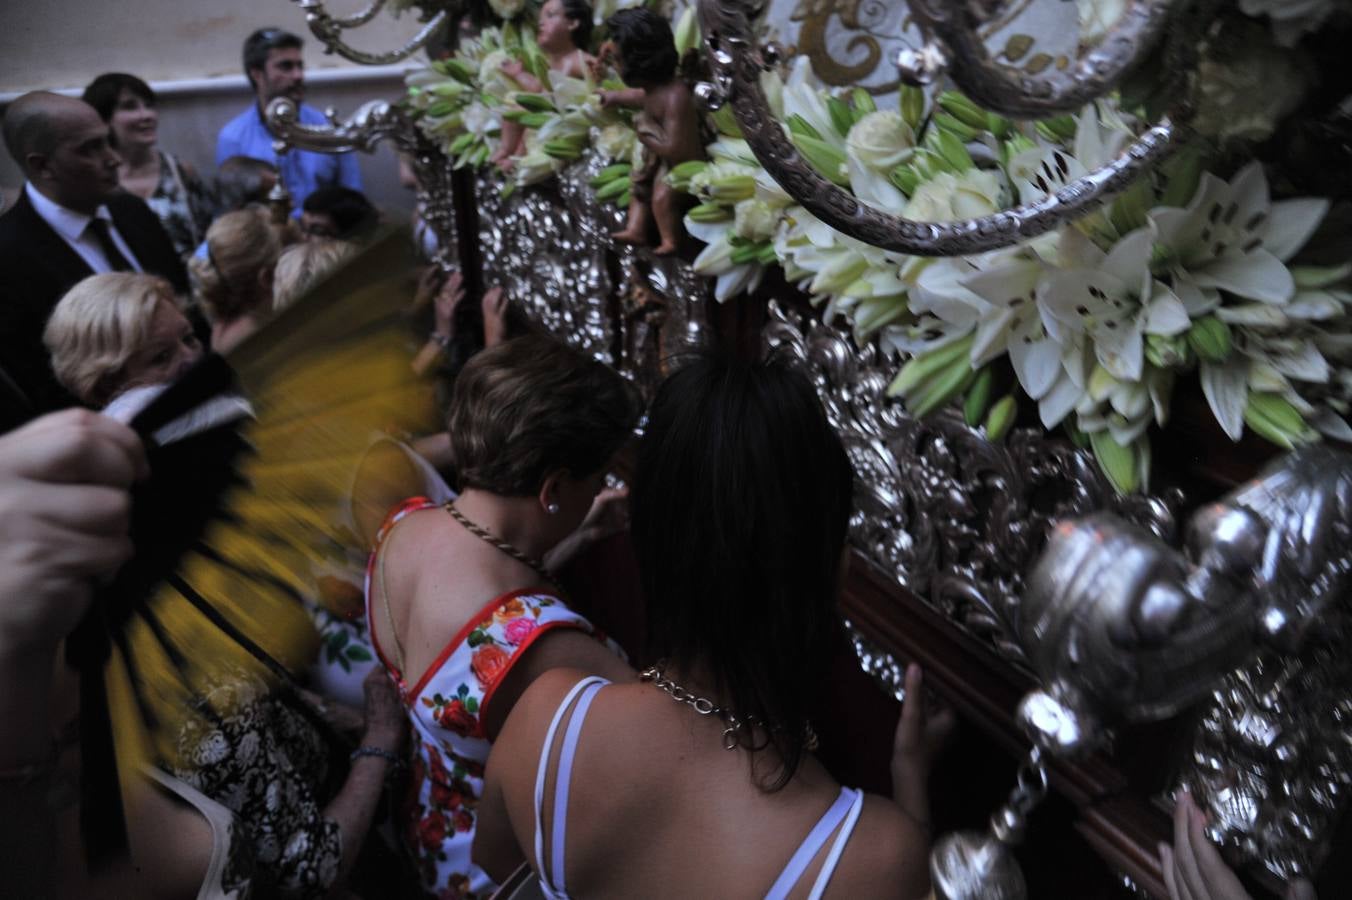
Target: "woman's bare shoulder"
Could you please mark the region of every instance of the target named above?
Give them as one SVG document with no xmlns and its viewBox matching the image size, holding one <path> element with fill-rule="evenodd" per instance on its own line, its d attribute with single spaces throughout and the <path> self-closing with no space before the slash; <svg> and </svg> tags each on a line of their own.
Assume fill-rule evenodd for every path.
<svg viewBox="0 0 1352 900">
<path fill-rule="evenodd" d="M 845 897 L 861 896 L 902 898 L 912 900 L 926 896 L 929 890 L 928 865 L 929 841 L 922 829 L 889 798 L 868 793 L 851 836 L 826 896 Z"/>
</svg>

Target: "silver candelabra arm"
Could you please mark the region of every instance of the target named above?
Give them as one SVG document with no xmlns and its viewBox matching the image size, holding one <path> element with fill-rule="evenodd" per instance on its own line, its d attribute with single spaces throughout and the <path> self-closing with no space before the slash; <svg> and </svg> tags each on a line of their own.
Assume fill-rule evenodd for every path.
<svg viewBox="0 0 1352 900">
<path fill-rule="evenodd" d="M 322 0 L 294 0 L 306 13 L 306 20 L 311 32 L 323 43 L 326 53 L 337 53 L 347 59 L 366 65 L 386 65 L 405 59 L 424 46 L 449 18 L 450 12 L 445 8 L 426 19 L 415 35 L 399 48 L 383 53 L 372 53 L 359 50 L 348 45 L 343 38 L 343 31 L 360 27 L 370 22 L 385 5 L 386 0 L 373 0 L 368 7 L 355 14 L 345 17 L 331 15 L 325 8 Z"/>
<path fill-rule="evenodd" d="M 1153 49 L 1176 11 L 1190 0 L 1128 0 L 1114 28 L 1063 69 L 1052 66 L 1039 73 L 1017 72 L 993 59 L 979 31 L 998 12 L 1002 2 L 986 0 L 909 0 L 908 5 L 923 34 L 932 42 L 920 51 L 904 51 L 897 62 L 903 79 L 912 83 L 925 83 L 944 71 L 968 97 L 987 109 L 1011 118 L 1044 118 L 1073 111 L 1114 89 Z"/>
<path fill-rule="evenodd" d="M 364 103 L 346 122 L 339 122 L 333 110 L 325 111 L 330 121 L 325 125 L 313 125 L 300 122 L 298 106 L 289 98 L 277 98 L 270 102 L 266 110 L 266 125 L 276 138 L 274 146 L 279 155 L 292 148 L 329 153 L 341 153 L 356 150 L 371 153 L 382 140 L 391 139 L 403 150 L 411 149 L 415 129 L 397 105 L 383 99 Z"/>
<path fill-rule="evenodd" d="M 1167 117 L 1132 142 L 1116 160 L 1068 184 L 1042 200 L 979 218 L 940 223 L 915 221 L 873 209 L 816 172 L 785 135 L 780 123 L 774 119 L 759 83 L 762 55 L 752 42 L 751 20 L 757 10 L 742 0 L 701 0 L 699 10 L 714 80 L 697 90 L 702 99 L 713 106 L 729 103 L 747 141 L 760 163 L 796 202 L 837 231 L 871 245 L 894 252 L 923 256 L 948 256 L 976 254 L 1009 246 L 1046 232 L 1086 214 L 1165 157 L 1183 134 L 1183 127 Z"/>
<path fill-rule="evenodd" d="M 1058 525 L 1029 579 L 1020 607 L 1020 639 L 1028 659 L 1045 686 L 1021 705 L 1023 723 L 1045 749 L 1062 754 L 1074 751 L 1117 722 L 1157 720 L 1172 715 L 1206 695 L 1218 680 L 1244 662 L 1260 643 L 1290 653 L 1330 605 L 1352 595 L 1352 455 L 1319 444 L 1287 454 L 1253 480 L 1216 502 L 1197 511 L 1188 522 L 1187 555 L 1105 513 Z"/>
</svg>

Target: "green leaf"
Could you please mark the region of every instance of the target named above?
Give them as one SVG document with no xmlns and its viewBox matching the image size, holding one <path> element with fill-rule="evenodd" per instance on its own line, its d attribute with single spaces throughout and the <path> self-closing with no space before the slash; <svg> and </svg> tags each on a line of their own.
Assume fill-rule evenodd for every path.
<svg viewBox="0 0 1352 900">
<path fill-rule="evenodd" d="M 354 644 L 349 646 L 346 652 L 347 659 L 360 662 L 370 662 L 373 658 L 371 653 L 363 647 Z"/>
<path fill-rule="evenodd" d="M 466 642 L 468 646 L 472 648 L 488 642 L 488 637 L 482 629 L 475 629 L 468 636 Z"/>
<path fill-rule="evenodd" d="M 464 699 L 464 705 L 466 710 L 471 714 L 477 714 L 479 707 L 477 699 L 471 696 Z"/>
</svg>

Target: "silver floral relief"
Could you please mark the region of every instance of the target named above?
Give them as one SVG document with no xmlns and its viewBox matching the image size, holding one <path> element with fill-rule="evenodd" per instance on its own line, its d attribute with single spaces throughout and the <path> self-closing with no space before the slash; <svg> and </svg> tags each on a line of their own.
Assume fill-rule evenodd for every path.
<svg viewBox="0 0 1352 900">
<path fill-rule="evenodd" d="M 605 249 L 595 230 L 584 226 L 553 183 L 529 186 L 502 198 L 503 177 L 486 169 L 475 178 L 484 285 L 501 285 L 509 297 L 537 324 L 599 360 L 613 364 L 614 327 L 607 308 L 614 285 L 606 263 Z"/>
<path fill-rule="evenodd" d="M 687 263 L 675 257 L 655 257 L 646 249 L 614 244 L 609 234 L 624 227 L 625 211 L 597 200 L 589 182 L 608 162 L 592 152 L 562 170 L 554 181 L 520 190 L 503 199 L 500 176 L 484 173 L 475 180 L 486 284 L 500 283 L 539 325 L 633 377 L 647 394 L 667 371 L 671 360 L 701 345 L 706 338 L 702 310 L 712 295 L 708 280 L 696 275 Z"/>
<path fill-rule="evenodd" d="M 401 148 L 407 152 L 417 178 L 416 200 L 418 210 L 425 224 L 435 236 L 437 249 L 433 261 L 444 268 L 459 265 L 458 250 L 458 228 L 454 205 L 453 172 L 450 163 L 444 153 L 414 129 L 416 139 Z"/>
<path fill-rule="evenodd" d="M 992 444 L 951 410 L 917 421 L 884 395 L 896 365 L 873 344 L 858 349 L 849 330 L 795 315 L 772 302 L 764 335 L 766 346 L 797 359 L 814 381 L 831 422 L 841 437 L 856 473 L 855 510 L 850 523 L 850 542 L 906 588 L 957 624 L 991 644 L 1005 659 L 1025 663 L 1018 641 L 1018 603 L 1027 570 L 1040 551 L 1053 521 L 1108 508 L 1168 541 L 1182 496 L 1119 498 L 1085 452 L 1031 430 L 1015 430 L 1004 444 Z"/>
<path fill-rule="evenodd" d="M 1212 696 L 1196 727 L 1192 748 L 1178 780 L 1205 803 L 1213 837 L 1282 879 L 1313 875 L 1327 857 L 1338 822 L 1347 809 L 1352 782 L 1352 693 L 1352 613 L 1344 606 L 1326 611 L 1323 631 L 1298 658 L 1267 652 L 1228 677 Z"/>
</svg>

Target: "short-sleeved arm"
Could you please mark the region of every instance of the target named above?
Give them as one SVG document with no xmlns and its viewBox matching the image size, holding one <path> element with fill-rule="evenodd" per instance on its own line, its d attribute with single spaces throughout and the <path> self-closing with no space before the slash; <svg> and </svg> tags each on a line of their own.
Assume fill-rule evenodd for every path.
<svg viewBox="0 0 1352 900">
<path fill-rule="evenodd" d="M 215 163 L 218 169 L 226 159 L 239 154 L 236 143 L 231 133 L 231 126 L 227 125 L 219 132 L 216 150 Z"/>
</svg>

